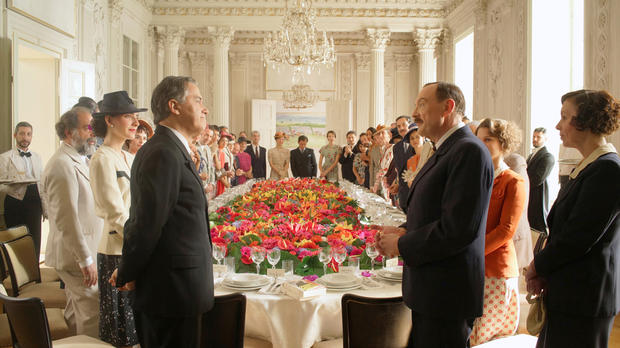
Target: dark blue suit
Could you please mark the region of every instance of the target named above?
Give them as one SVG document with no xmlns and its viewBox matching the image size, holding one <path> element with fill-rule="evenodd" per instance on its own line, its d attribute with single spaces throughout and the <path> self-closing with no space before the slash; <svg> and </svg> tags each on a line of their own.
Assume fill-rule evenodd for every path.
<svg viewBox="0 0 620 348">
<path fill-rule="evenodd" d="M 493 165 L 487 148 L 474 136 L 469 128 L 464 125 L 445 140 L 422 168 L 413 182 L 408 198 L 406 234 L 399 238 L 398 246 L 405 263 L 403 275 L 403 297 L 406 305 L 412 309 L 414 322 L 412 331 L 413 347 L 465 347 L 474 318 L 482 315 L 484 276 L 484 250 L 486 221 L 493 180 Z"/>
<path fill-rule="evenodd" d="M 163 126 L 158 126 L 154 135 L 138 152 L 132 165 L 131 180 L 131 200 L 130 215 L 124 227 L 122 258 L 118 270 L 117 286 L 121 286 L 127 282 L 135 280 L 136 287 L 132 306 L 136 313 L 136 325 L 141 347 L 153 347 L 194 346 L 198 340 L 198 323 L 201 315 L 214 306 L 214 292 L 210 234 L 207 202 L 202 186 L 202 181 L 186 148 L 171 130 Z"/>
<path fill-rule="evenodd" d="M 266 150 L 263 146 L 259 146 L 260 151 L 259 152 L 259 156 L 258 158 L 254 152 L 254 145 L 250 143 L 246 148 L 245 152 L 249 154 L 251 158 L 252 173 L 253 177 L 257 179 L 262 178 L 266 178 L 267 171 L 266 170 Z"/>
<path fill-rule="evenodd" d="M 566 346 L 577 347 L 606 347 L 613 318 L 620 310 L 620 159 L 616 153 L 607 153 L 589 164 L 575 179 L 571 179 L 561 190 L 548 216 L 549 236 L 546 246 L 534 259 L 537 274 L 547 280 L 545 302 L 549 320 L 540 336 L 539 346 L 544 347 Z"/>
<path fill-rule="evenodd" d="M 403 140 L 395 145 L 393 149 L 393 161 L 398 174 L 399 186 L 398 194 L 399 200 L 399 204 L 401 208 L 406 214 L 407 208 L 407 203 L 406 203 L 409 191 L 409 187 L 402 177 L 402 173 L 406 168 L 407 162 L 411 157 L 415 155 L 415 151 L 409 142 L 404 141 L 409 138 L 409 134 L 413 131 L 409 131 Z M 407 148 L 405 151 L 405 147 Z"/>
</svg>

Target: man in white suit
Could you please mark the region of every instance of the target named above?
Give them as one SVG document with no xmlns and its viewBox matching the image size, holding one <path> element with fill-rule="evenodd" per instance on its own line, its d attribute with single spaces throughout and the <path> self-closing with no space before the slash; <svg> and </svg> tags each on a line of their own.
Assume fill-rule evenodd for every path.
<svg viewBox="0 0 620 348">
<path fill-rule="evenodd" d="M 29 150 L 32 139 L 33 129 L 31 124 L 27 122 L 20 122 L 15 126 L 14 136 L 17 147 L 0 155 L 0 179 L 4 184 L 0 184 L 0 212 L 5 222 L 0 221 L 0 228 L 26 225 L 33 238 L 35 245 L 36 255 L 39 255 L 41 240 L 41 222 L 44 209 L 40 195 L 41 190 L 40 181 L 42 166 L 41 157 L 36 153 Z"/>
<path fill-rule="evenodd" d="M 89 124 L 92 118 L 90 110 L 82 107 L 75 107 L 64 114 L 56 125 L 56 131 L 62 142 L 59 148 L 49 161 L 45 169 L 42 181 L 48 208 L 48 215 L 50 222 L 50 232 L 48 238 L 46 252 L 46 264 L 55 268 L 65 284 L 67 299 L 65 317 L 70 327 L 75 333 L 98 337 L 99 299 L 97 283 L 96 250 L 102 233 L 103 221 L 96 216 L 93 196 L 89 181 L 89 171 L 86 155 L 88 138 L 92 137 Z"/>
</svg>

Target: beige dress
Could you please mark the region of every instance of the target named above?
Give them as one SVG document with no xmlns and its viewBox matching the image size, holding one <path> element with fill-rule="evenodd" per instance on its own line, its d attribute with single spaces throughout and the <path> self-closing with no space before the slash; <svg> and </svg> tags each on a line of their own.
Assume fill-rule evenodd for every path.
<svg viewBox="0 0 620 348">
<path fill-rule="evenodd" d="M 283 147 L 276 147 L 268 150 L 268 160 L 272 168 L 271 172 L 270 177 L 271 180 L 278 180 L 290 177 L 289 176 L 288 171 L 290 160 L 290 154 L 289 150 Z M 279 172 L 283 172 L 284 175 L 279 175 L 273 168 L 276 168 Z"/>
</svg>

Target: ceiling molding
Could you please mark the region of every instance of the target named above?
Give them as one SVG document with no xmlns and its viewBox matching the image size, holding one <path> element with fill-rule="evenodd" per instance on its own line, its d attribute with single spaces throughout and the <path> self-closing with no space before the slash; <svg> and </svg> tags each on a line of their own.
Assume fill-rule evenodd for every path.
<svg viewBox="0 0 620 348">
<path fill-rule="evenodd" d="M 402 9 L 380 8 L 315 8 L 317 17 L 354 18 L 445 18 L 447 12 L 443 9 Z M 191 17 L 224 16 L 258 17 L 267 16 L 284 16 L 286 11 L 285 8 L 273 8 L 275 7 L 263 8 L 231 7 L 153 7 L 153 15 L 158 16 L 186 16 Z"/>
<path fill-rule="evenodd" d="M 427 8 L 440 9 L 451 7 L 455 1 L 461 0 L 312 0 L 312 6 L 316 8 L 375 8 L 379 7 L 384 8 L 415 9 Z M 264 7 L 262 8 L 274 7 L 278 7 L 282 8 L 286 7 L 286 0 L 157 0 L 153 2 L 153 7 L 230 7 L 232 5 L 236 7 L 253 8 Z"/>
</svg>

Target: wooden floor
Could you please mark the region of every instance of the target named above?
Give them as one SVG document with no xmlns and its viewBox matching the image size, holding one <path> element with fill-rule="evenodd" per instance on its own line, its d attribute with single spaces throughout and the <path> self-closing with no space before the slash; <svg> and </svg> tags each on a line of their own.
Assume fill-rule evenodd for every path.
<svg viewBox="0 0 620 348">
<path fill-rule="evenodd" d="M 620 315 L 618 315 L 615 320 L 610 337 L 609 344 L 609 348 L 620 348 Z"/>
<path fill-rule="evenodd" d="M 620 313 L 615 319 L 615 320 L 610 336 L 608 348 L 620 348 Z M 517 334 L 528 334 L 525 323 L 526 321 L 527 315 L 529 308 L 529 306 L 522 295 L 521 304 L 521 314 L 519 326 L 517 330 Z"/>
</svg>

